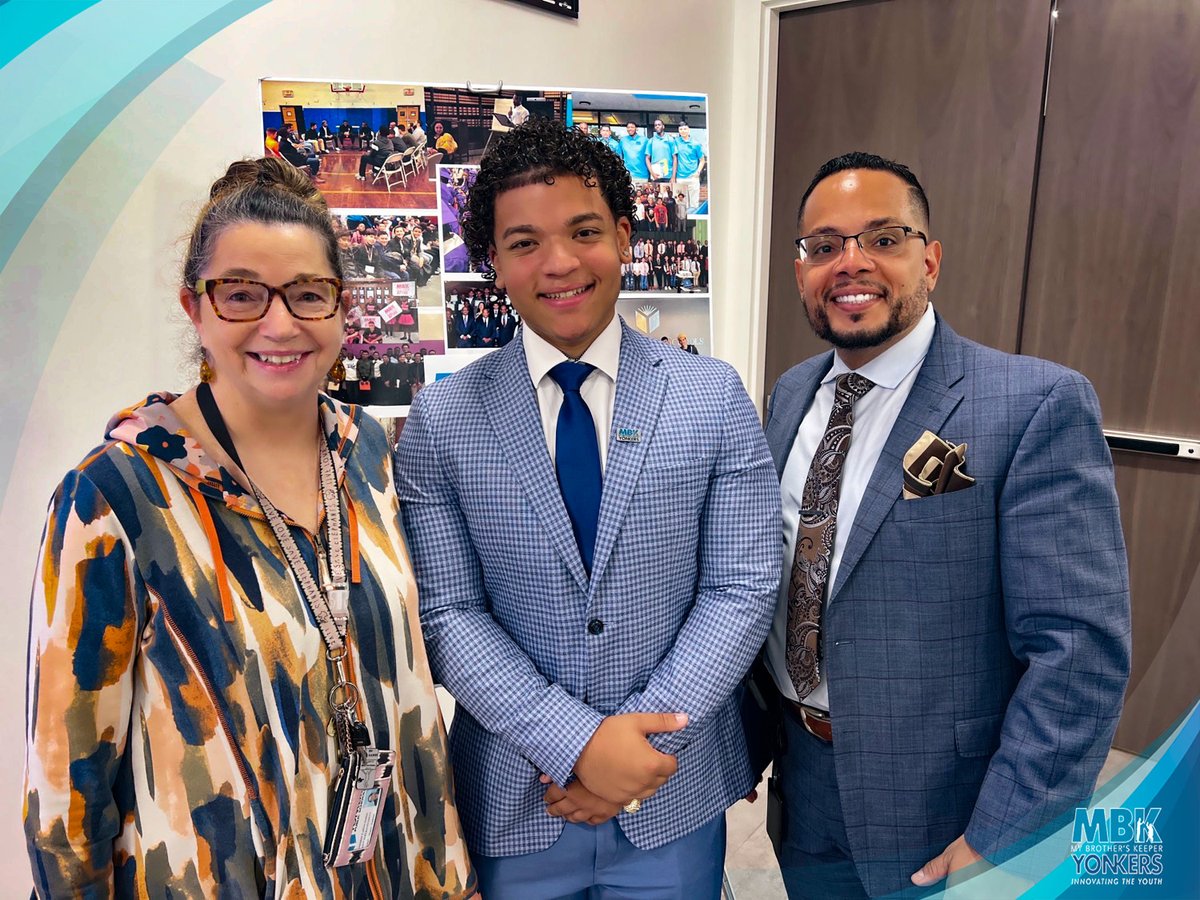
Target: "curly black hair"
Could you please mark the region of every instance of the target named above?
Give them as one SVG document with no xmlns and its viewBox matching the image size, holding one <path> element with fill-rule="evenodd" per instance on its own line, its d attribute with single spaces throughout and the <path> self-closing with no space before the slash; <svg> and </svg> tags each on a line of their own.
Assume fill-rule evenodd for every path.
<svg viewBox="0 0 1200 900">
<path fill-rule="evenodd" d="M 479 171 L 469 193 L 467 208 L 461 219 L 462 235 L 472 261 L 487 281 L 496 278 L 489 257 L 489 249 L 493 245 L 495 200 L 504 191 L 540 182 L 552 185 L 557 175 L 577 175 L 588 185 L 598 187 L 615 219 L 633 219 L 633 187 L 631 179 L 621 159 L 601 142 L 553 119 L 530 118 L 527 122 L 503 134 L 496 135 L 481 161 Z"/>
</svg>

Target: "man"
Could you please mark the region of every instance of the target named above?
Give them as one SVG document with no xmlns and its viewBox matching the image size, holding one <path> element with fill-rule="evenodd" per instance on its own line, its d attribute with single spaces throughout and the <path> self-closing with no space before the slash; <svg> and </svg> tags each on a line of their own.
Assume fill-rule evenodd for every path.
<svg viewBox="0 0 1200 900">
<path fill-rule="evenodd" d="M 851 153 L 824 164 L 801 199 L 796 279 L 809 323 L 835 349 L 787 371 L 773 390 L 767 434 L 781 479 L 786 553 L 776 619 L 764 656 L 779 699 L 783 730 L 771 800 L 783 804 L 777 851 L 790 897 L 876 897 L 916 885 L 930 886 L 984 856 L 994 863 L 1064 810 L 1086 801 L 1110 747 L 1128 674 L 1130 646 L 1127 567 L 1111 464 L 1094 391 L 1082 375 L 1046 361 L 1001 353 L 958 337 L 928 302 L 941 270 L 942 246 L 930 237 L 927 197 L 909 168 L 867 153 Z"/>
<path fill-rule="evenodd" d="M 396 153 L 402 153 L 408 147 L 400 137 L 392 138 L 389 131 L 382 130 L 370 143 L 370 152 L 361 156 L 356 176 L 356 180 L 365 180 L 368 168 L 375 169 L 382 167 L 391 156 Z"/>
<path fill-rule="evenodd" d="M 472 258 L 508 292 L 524 323 L 513 342 L 421 392 L 414 402 L 395 463 L 421 600 L 421 620 L 434 675 L 458 700 L 450 739 L 460 809 L 483 896 L 493 899 L 594 895 L 717 899 L 724 855 L 724 810 L 750 788 L 751 777 L 732 692 L 769 625 L 780 558 L 777 487 L 765 441 L 736 372 L 716 360 L 683 356 L 628 327 L 615 315 L 621 260 L 629 259 L 631 183 L 620 162 L 593 140 L 552 120 L 537 118 L 491 141 L 471 193 L 463 230 Z"/>
<path fill-rule="evenodd" d="M 383 250 L 379 243 L 377 233 L 373 228 L 364 232 L 364 243 L 355 248 L 355 259 L 356 269 L 362 272 L 365 278 L 376 278 L 383 277 L 385 259 Z"/>
<path fill-rule="evenodd" d="M 518 95 L 514 95 L 513 104 L 509 117 L 514 127 L 524 124 L 528 119 L 530 115 L 529 111 L 523 104 L 522 98 Z"/>
<path fill-rule="evenodd" d="M 699 141 L 693 139 L 689 125 L 683 123 L 679 126 L 674 145 L 677 161 L 676 177 L 677 188 L 681 188 L 686 195 L 686 210 L 695 211 L 700 202 L 700 178 L 706 164 L 706 155 L 703 147 Z"/>
<path fill-rule="evenodd" d="M 459 310 L 455 317 L 453 331 L 455 338 L 455 347 L 460 348 L 474 348 L 474 316 L 469 302 L 465 302 L 460 305 Z"/>
<path fill-rule="evenodd" d="M 635 181 L 648 181 L 650 177 L 646 154 L 647 138 L 638 133 L 638 126 L 632 120 L 626 124 L 627 134 L 620 138 L 620 154 L 627 170 Z"/>
<path fill-rule="evenodd" d="M 479 348 L 490 349 L 495 347 L 497 338 L 496 325 L 496 320 L 492 317 L 490 309 L 487 305 L 481 305 L 477 311 L 476 319 L 473 328 L 473 346 Z"/>
<path fill-rule="evenodd" d="M 507 346 L 514 338 L 517 327 L 516 320 L 508 306 L 500 306 L 497 316 L 496 333 L 496 342 L 499 347 Z"/>
<path fill-rule="evenodd" d="M 673 139 L 665 134 L 665 127 L 661 118 L 655 118 L 653 125 L 654 133 L 646 142 L 646 164 L 652 181 L 661 183 L 666 182 L 673 182 L 675 178 L 676 156 Z"/>
<path fill-rule="evenodd" d="M 315 183 L 324 183 L 326 179 L 319 177 L 320 165 L 320 160 L 311 146 L 300 140 L 289 123 L 283 123 L 278 133 L 279 153 L 296 168 L 306 168 Z"/>
<path fill-rule="evenodd" d="M 686 333 L 680 332 L 677 337 L 677 341 L 679 349 L 685 352 L 698 355 L 699 351 L 695 346 L 689 343 Z"/>
<path fill-rule="evenodd" d="M 619 156 L 621 156 L 621 145 L 619 140 L 612 135 L 611 127 L 606 124 L 600 126 L 599 133 L 599 141 Z"/>
</svg>

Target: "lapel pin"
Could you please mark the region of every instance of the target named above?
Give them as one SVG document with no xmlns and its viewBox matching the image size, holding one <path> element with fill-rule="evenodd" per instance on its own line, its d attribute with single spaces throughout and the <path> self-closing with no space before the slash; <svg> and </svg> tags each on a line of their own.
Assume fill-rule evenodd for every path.
<svg viewBox="0 0 1200 900">
<path fill-rule="evenodd" d="M 640 429 L 628 427 L 618 427 L 616 437 L 617 442 L 636 443 L 641 441 Z"/>
</svg>

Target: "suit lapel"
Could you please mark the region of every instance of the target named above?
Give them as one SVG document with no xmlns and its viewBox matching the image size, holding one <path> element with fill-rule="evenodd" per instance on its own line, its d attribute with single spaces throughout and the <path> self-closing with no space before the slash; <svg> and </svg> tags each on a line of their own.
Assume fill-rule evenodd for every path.
<svg viewBox="0 0 1200 900">
<path fill-rule="evenodd" d="M 496 353 L 497 363 L 492 369 L 490 380 L 481 388 L 482 400 L 503 458 L 507 460 L 539 519 L 551 544 L 559 554 L 582 590 L 587 592 L 588 580 L 548 452 L 536 395 L 529 373 L 522 342 L 515 340 Z"/>
<path fill-rule="evenodd" d="M 786 384 L 777 389 L 769 412 L 766 435 L 777 473 L 781 477 L 801 422 L 811 405 L 822 379 L 832 365 L 833 355 L 830 351 L 820 365 L 812 366 L 810 372 L 792 384 Z"/>
<path fill-rule="evenodd" d="M 834 599 L 849 577 L 895 502 L 901 498 L 903 456 L 925 430 L 937 433 L 963 398 L 963 391 L 957 387 L 963 376 L 961 339 L 939 317 L 930 349 L 908 397 L 880 454 L 859 508 L 839 566 L 836 580 L 830 593 L 830 600 Z"/>
<path fill-rule="evenodd" d="M 612 435 L 620 428 L 636 428 L 640 439 L 636 442 L 620 442 L 609 439 L 592 573 L 593 584 L 598 584 L 610 557 L 618 533 L 627 513 L 634 487 L 637 482 L 658 421 L 668 379 L 667 373 L 661 368 L 662 352 L 657 342 L 643 341 L 622 322 L 622 335 L 612 423 Z"/>
</svg>

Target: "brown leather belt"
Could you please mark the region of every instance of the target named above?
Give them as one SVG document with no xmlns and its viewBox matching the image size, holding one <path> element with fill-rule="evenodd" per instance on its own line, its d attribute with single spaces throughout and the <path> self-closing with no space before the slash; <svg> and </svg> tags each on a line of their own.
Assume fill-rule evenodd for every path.
<svg viewBox="0 0 1200 900">
<path fill-rule="evenodd" d="M 787 709 L 808 732 L 825 743 L 832 743 L 833 737 L 831 719 L 826 712 L 783 698 Z"/>
</svg>

